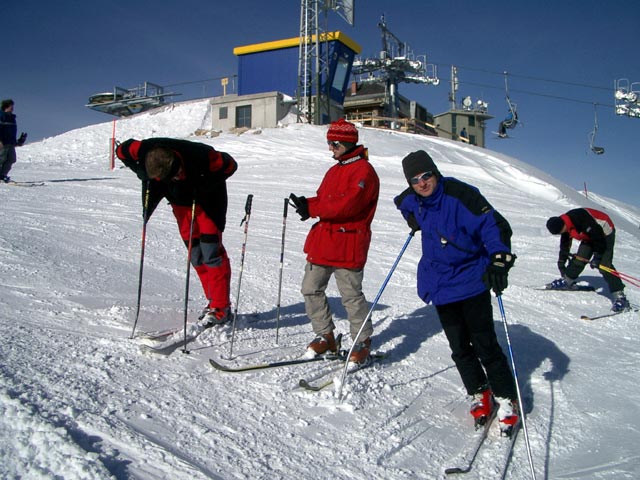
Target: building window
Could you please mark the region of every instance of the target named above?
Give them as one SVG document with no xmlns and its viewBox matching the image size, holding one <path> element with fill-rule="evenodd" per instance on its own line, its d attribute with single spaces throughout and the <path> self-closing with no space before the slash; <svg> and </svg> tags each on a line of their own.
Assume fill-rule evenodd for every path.
<svg viewBox="0 0 640 480">
<path fill-rule="evenodd" d="M 220 107 L 219 110 L 219 118 L 220 120 L 229 118 L 228 117 L 228 107 Z"/>
<path fill-rule="evenodd" d="M 236 107 L 236 127 L 244 127 L 251 128 L 251 105 L 247 105 L 245 106 L 240 106 Z"/>
<path fill-rule="evenodd" d="M 475 117 L 470 117 L 472 116 L 468 117 L 468 123 L 469 127 L 474 127 L 475 125 Z"/>
</svg>

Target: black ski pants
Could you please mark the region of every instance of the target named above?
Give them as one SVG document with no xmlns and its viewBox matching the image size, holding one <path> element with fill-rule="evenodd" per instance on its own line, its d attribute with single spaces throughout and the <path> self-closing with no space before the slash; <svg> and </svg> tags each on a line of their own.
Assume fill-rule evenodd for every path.
<svg viewBox="0 0 640 480">
<path fill-rule="evenodd" d="M 602 256 L 600 265 L 615 270 L 613 263 L 613 258 L 615 242 L 615 230 L 606 237 L 606 249 Z M 625 286 L 620 278 L 606 271 L 599 269 L 599 271 L 605 280 L 609 288 L 611 293 L 623 291 Z M 565 275 L 572 279 L 576 279 L 586 267 L 587 263 L 575 257 L 574 256 L 565 271 Z M 577 257 L 591 259 L 593 252 L 592 245 L 588 242 L 582 241 L 577 249 Z"/>
<path fill-rule="evenodd" d="M 468 394 L 472 395 L 481 391 L 489 386 L 497 397 L 517 399 L 517 393 L 512 372 L 505 356 L 497 340 L 494 325 L 490 291 L 488 290 L 480 294 L 460 301 L 442 305 L 436 306 L 439 317 L 452 352 L 451 356 L 458 370 Z"/>
</svg>

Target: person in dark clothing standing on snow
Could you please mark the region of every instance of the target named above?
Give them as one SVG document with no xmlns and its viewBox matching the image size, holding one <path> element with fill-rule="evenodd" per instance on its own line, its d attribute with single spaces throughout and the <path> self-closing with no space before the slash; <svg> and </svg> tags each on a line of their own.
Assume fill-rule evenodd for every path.
<svg viewBox="0 0 640 480">
<path fill-rule="evenodd" d="M 329 149 L 338 163 L 328 170 L 318 189 L 315 197 L 307 198 L 291 194 L 290 198 L 302 220 L 313 217 L 318 219 L 309 232 L 304 247 L 307 258 L 301 292 L 304 296 L 306 313 L 310 320 L 316 337 L 308 346 L 307 353 L 314 356 L 338 350 L 333 332 L 335 328 L 325 292 L 330 278 L 334 275 L 350 324 L 350 334 L 355 345 L 348 361 L 358 365 L 369 362 L 372 330 L 371 319 L 363 326 L 370 308 L 362 291 L 363 274 L 371 238 L 371 224 L 376 210 L 379 193 L 379 179 L 373 167 L 368 160 L 368 150 L 363 146 L 358 144 L 358 132 L 354 124 L 341 119 L 330 125 L 327 135 Z"/>
<path fill-rule="evenodd" d="M 19 138 L 16 138 L 17 130 L 16 116 L 13 112 L 14 108 L 14 101 L 10 99 L 6 99 L 1 102 L 0 123 L 0 179 L 6 183 L 10 181 L 9 173 L 13 165 L 17 161 L 15 147 L 23 145 L 26 140 L 27 134 L 22 132 Z"/>
<path fill-rule="evenodd" d="M 629 309 L 630 305 L 624 293 L 625 286 L 620 278 L 600 268 L 600 266 L 615 270 L 612 262 L 613 258 L 615 241 L 615 227 L 613 222 L 607 214 L 598 210 L 589 208 L 579 208 L 570 210 L 560 216 L 550 217 L 547 222 L 547 228 L 552 235 L 561 235 L 558 262 L 558 268 L 562 277 L 546 285 L 548 289 L 565 290 L 572 288 L 577 278 L 583 271 L 588 262 L 592 268 L 598 268 L 609 288 L 613 298 L 612 311 L 617 312 Z M 580 240 L 580 244 L 576 255 L 572 257 L 570 253 L 573 239 Z"/>
<path fill-rule="evenodd" d="M 162 198 L 166 198 L 172 206 L 182 240 L 188 245 L 192 220 L 192 211 L 195 205 L 195 218 L 193 222 L 191 262 L 198 275 L 208 302 L 201 316 L 206 327 L 231 321 L 230 304 L 230 286 L 231 270 L 228 256 L 222 242 L 222 234 L 226 224 L 227 196 L 226 181 L 237 169 L 237 163 L 228 153 L 218 151 L 206 144 L 168 138 L 152 138 L 141 141 L 130 139 L 117 146 L 116 154 L 126 166 L 133 170 L 143 183 L 142 194 L 146 223 Z"/>
<path fill-rule="evenodd" d="M 497 414 L 502 432 L 509 436 L 518 420 L 517 391 L 513 375 L 506 358 L 497 340 L 494 325 L 490 289 L 498 295 L 508 286 L 508 272 L 516 260 L 510 249 L 511 228 L 506 219 L 495 210 L 476 188 L 451 177 L 443 177 L 430 156 L 424 150 L 409 153 L 402 161 L 403 171 L 410 187 L 395 198 L 395 203 L 412 230 L 422 232 L 422 256 L 418 265 L 417 281 L 418 293 L 424 302 L 434 304 L 452 352 L 452 356 L 467 392 L 473 399 L 470 412 L 477 427 L 486 423 L 497 403 L 499 407 Z"/>
</svg>

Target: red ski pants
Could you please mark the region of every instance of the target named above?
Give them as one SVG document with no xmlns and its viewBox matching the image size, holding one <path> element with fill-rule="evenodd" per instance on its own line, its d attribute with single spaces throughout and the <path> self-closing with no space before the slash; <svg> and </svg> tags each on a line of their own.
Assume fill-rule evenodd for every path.
<svg viewBox="0 0 640 480">
<path fill-rule="evenodd" d="M 196 205 L 192 241 L 191 262 L 198 275 L 210 308 L 225 308 L 230 306 L 230 287 L 231 271 L 229 258 L 222 243 L 222 233 L 213 221 L 206 214 L 199 205 Z M 172 205 L 174 215 L 177 221 L 181 237 L 188 248 L 191 226 L 191 219 L 192 207 Z"/>
</svg>

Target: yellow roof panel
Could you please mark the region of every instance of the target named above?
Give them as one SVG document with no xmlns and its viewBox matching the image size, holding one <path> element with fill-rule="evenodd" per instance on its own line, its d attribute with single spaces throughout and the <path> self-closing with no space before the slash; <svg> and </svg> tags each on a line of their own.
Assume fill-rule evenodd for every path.
<svg viewBox="0 0 640 480">
<path fill-rule="evenodd" d="M 294 38 L 272 41 L 238 47 L 234 48 L 233 53 L 238 56 L 266 51 L 295 47 L 299 46 L 300 42 L 300 37 L 294 37 Z M 321 34 L 320 41 L 339 41 L 351 49 L 357 54 L 361 53 L 362 48 L 352 39 L 342 32 L 328 32 L 325 34 Z M 315 42 L 317 36 L 313 35 L 310 42 Z"/>
</svg>

